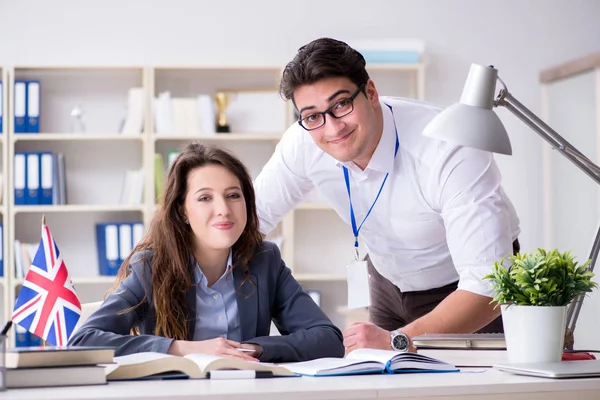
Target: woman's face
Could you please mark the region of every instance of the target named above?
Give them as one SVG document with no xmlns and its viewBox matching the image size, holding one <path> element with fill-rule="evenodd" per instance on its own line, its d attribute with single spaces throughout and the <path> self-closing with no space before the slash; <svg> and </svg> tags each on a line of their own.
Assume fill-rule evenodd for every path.
<svg viewBox="0 0 600 400">
<path fill-rule="evenodd" d="M 247 223 L 247 217 L 246 204 L 239 179 L 226 168 L 220 165 L 207 165 L 190 170 L 187 180 L 187 192 L 185 200 L 185 213 L 195 237 L 196 247 L 201 250 L 221 250 L 231 248 L 241 235 Z"/>
</svg>

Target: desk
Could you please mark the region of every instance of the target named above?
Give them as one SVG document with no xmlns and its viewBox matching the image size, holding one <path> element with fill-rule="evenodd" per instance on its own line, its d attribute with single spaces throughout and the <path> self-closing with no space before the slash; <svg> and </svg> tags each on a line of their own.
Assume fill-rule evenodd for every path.
<svg viewBox="0 0 600 400">
<path fill-rule="evenodd" d="M 296 400 L 356 399 L 449 400 L 455 399 L 468 400 L 555 400 L 568 398 L 580 400 L 600 400 L 600 378 L 557 380 L 513 375 L 494 370 L 477 370 L 484 372 L 436 373 L 385 375 L 374 375 L 312 378 L 308 377 L 224 381 L 194 380 L 141 381 L 115 382 L 100 386 L 30 389 L 14 389 L 0 394 L 1 400 L 90 400 L 111 399 L 189 400 L 193 399 L 210 400 L 238 399 L 243 400 L 269 400 L 273 399 Z"/>
</svg>

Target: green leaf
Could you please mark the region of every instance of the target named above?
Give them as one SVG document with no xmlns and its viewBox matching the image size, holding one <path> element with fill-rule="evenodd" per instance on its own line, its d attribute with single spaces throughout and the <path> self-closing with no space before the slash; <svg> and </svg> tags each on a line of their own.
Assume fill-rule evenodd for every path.
<svg viewBox="0 0 600 400">
<path fill-rule="evenodd" d="M 482 278 L 490 282 L 494 295 L 492 302 L 499 304 L 508 304 L 550 306 L 565 306 L 578 296 L 586 294 L 597 288 L 598 284 L 591 279 L 596 275 L 589 270 L 590 260 L 586 260 L 583 264 L 578 265 L 570 251 L 561 253 L 556 249 L 550 250 L 539 249 L 530 253 L 520 253 L 508 257 L 510 264 L 508 268 L 503 265 L 507 257 L 499 261 L 495 262 L 491 273 Z"/>
</svg>

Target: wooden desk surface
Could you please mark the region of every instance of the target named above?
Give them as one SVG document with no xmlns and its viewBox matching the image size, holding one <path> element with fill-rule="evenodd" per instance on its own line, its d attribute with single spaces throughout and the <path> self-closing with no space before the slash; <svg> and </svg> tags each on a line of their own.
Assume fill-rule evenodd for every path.
<svg viewBox="0 0 600 400">
<path fill-rule="evenodd" d="M 175 380 L 112 382 L 107 385 L 95 386 L 31 389 L 12 389 L 0 394 L 1 400 L 69 400 L 124 399 L 178 400 L 199 399 L 203 400 L 224 399 L 259 400 L 282 399 L 288 400 L 359 399 L 448 400 L 452 399 L 493 400 L 549 400 L 570 398 L 581 400 L 600 400 L 600 378 L 557 380 L 513 375 L 494 370 L 478 370 L 456 373 L 435 373 L 330 377 L 311 378 L 307 377 L 246 380 Z"/>
</svg>

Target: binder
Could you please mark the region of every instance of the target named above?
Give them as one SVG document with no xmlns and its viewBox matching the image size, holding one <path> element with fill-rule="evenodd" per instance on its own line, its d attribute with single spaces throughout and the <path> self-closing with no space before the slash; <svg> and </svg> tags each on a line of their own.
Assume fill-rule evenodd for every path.
<svg viewBox="0 0 600 400">
<path fill-rule="evenodd" d="M 3 237 L 4 239 L 3 225 L 4 224 L 0 223 L 0 277 L 4 277 L 4 246 Z"/>
<path fill-rule="evenodd" d="M 50 152 L 39 153 L 40 161 L 40 191 L 39 204 L 46 205 L 50 205 L 54 204 L 54 167 L 54 154 Z"/>
<path fill-rule="evenodd" d="M 26 189 L 26 179 L 27 175 L 26 162 L 26 153 L 15 153 L 14 158 L 14 205 L 26 205 L 26 197 L 25 193 Z"/>
<path fill-rule="evenodd" d="M 24 328 L 17 324 L 15 324 L 15 343 L 16 347 L 27 347 L 29 346 L 29 342 L 28 331 Z"/>
<path fill-rule="evenodd" d="M 35 347 L 42 346 L 43 341 L 41 338 L 34 334 L 30 332 L 27 332 L 28 336 L 28 345 L 31 346 Z"/>
<path fill-rule="evenodd" d="M 133 241 L 132 224 L 126 223 L 120 223 L 119 226 L 119 264 L 122 264 L 125 259 L 129 256 L 133 248 L 132 243 Z"/>
<path fill-rule="evenodd" d="M 133 222 L 132 233 L 132 239 L 133 247 L 134 249 L 137 245 L 142 239 L 144 235 L 144 226 L 142 222 L 135 222 L 134 224 Z"/>
<path fill-rule="evenodd" d="M 100 224 L 96 224 L 96 232 L 97 248 L 99 271 L 100 275 L 107 276 L 113 276 L 117 274 L 120 265 L 119 260 L 119 230 L 117 224 L 113 223 L 102 223 Z"/>
<path fill-rule="evenodd" d="M 40 190 L 39 191 L 40 181 L 40 160 L 39 153 L 32 152 L 27 154 L 27 163 L 26 170 L 27 178 L 26 203 L 28 205 L 35 205 L 39 204 Z"/>
<path fill-rule="evenodd" d="M 26 81 L 15 81 L 14 88 L 14 133 L 27 133 L 26 116 L 26 108 L 27 104 L 26 93 Z"/>
<path fill-rule="evenodd" d="M 4 133 L 3 132 L 3 83 L 0 79 L 0 134 Z"/>
<path fill-rule="evenodd" d="M 41 97 L 40 88 L 40 82 L 35 80 L 27 81 L 27 108 L 26 106 L 27 120 L 26 127 L 28 133 L 40 133 L 40 95 Z"/>
</svg>

